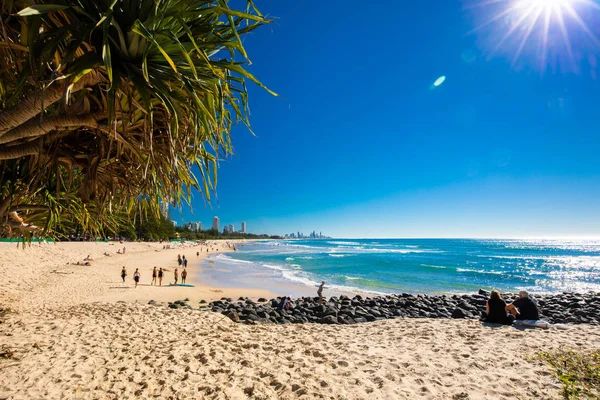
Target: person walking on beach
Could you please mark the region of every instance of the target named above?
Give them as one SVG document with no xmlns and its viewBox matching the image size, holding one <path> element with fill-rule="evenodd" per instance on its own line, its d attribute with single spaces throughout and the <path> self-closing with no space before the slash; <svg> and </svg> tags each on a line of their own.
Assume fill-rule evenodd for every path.
<svg viewBox="0 0 600 400">
<path fill-rule="evenodd" d="M 125 266 L 122 267 L 121 276 L 123 283 L 125 282 L 125 278 L 127 275 L 126 269 Z"/>
<path fill-rule="evenodd" d="M 152 274 L 152 278 L 151 285 L 156 285 L 157 275 L 157 270 L 156 265 L 153 269 Z"/>
<path fill-rule="evenodd" d="M 178 255 L 178 265 L 181 266 L 182 264 L 182 259 L 180 255 Z"/>
<path fill-rule="evenodd" d="M 181 274 L 182 284 L 185 284 L 187 275 L 187 271 L 184 266 L 183 272 L 182 270 Z"/>
<path fill-rule="evenodd" d="M 163 270 L 161 267 L 158 272 L 159 287 L 160 286 L 162 286 Z"/>
<path fill-rule="evenodd" d="M 136 269 L 134 274 L 135 288 L 137 288 L 140 278 L 140 274 L 137 268 Z"/>
<path fill-rule="evenodd" d="M 187 267 L 188 261 L 185 257 L 184 255 L 183 258 L 183 267 L 185 268 Z"/>
<path fill-rule="evenodd" d="M 199 257 L 199 251 L 197 251 L 197 257 Z"/>
<path fill-rule="evenodd" d="M 319 297 L 319 304 L 322 305 L 323 303 L 323 297 L 322 295 L 325 282 L 326 281 L 322 281 L 322 282 L 318 289 L 317 293 Z"/>
<path fill-rule="evenodd" d="M 177 285 L 178 281 L 178 270 L 179 269 L 175 268 L 174 273 L 174 284 Z"/>
</svg>

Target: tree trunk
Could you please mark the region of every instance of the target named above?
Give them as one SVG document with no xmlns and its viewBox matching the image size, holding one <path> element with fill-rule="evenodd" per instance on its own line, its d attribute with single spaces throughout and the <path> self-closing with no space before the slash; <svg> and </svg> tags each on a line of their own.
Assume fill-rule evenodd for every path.
<svg viewBox="0 0 600 400">
<path fill-rule="evenodd" d="M 43 112 L 42 103 L 46 107 L 55 103 L 63 97 L 65 90 L 65 86 L 60 83 L 54 83 L 43 91 L 32 94 L 24 99 L 16 105 L 7 109 L 0 111 L 0 137 L 4 136 L 9 131 L 23 124 Z M 72 93 L 99 82 L 98 76 L 94 71 L 86 75 L 75 84 L 72 89 Z"/>
<path fill-rule="evenodd" d="M 39 139 L 33 142 L 20 145 L 14 146 L 3 147 L 0 151 L 0 161 L 14 159 L 29 155 L 34 155 L 39 153 L 39 150 L 41 143 Z"/>
<path fill-rule="evenodd" d="M 93 114 L 78 116 L 67 116 L 63 115 L 47 118 L 40 122 L 39 120 L 33 119 L 13 129 L 0 138 L 0 144 L 9 143 L 17 140 L 31 137 L 42 136 L 56 130 L 62 130 L 70 128 L 87 127 L 94 129 L 98 128 L 97 115 Z"/>
</svg>

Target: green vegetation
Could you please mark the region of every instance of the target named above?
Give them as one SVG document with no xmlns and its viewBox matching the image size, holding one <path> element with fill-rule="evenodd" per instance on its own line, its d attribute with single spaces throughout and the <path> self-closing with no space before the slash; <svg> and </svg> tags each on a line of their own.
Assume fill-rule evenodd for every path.
<svg viewBox="0 0 600 400">
<path fill-rule="evenodd" d="M 233 124 L 241 122 L 249 127 L 246 80 L 265 87 L 244 69 L 249 60 L 241 42 L 244 35 L 268 22 L 249 0 L 243 10 L 231 9 L 226 0 L 54 0 L 34 2 L 18 0 L 3 3 L 0 13 L 0 225 L 0 236 L 30 239 L 35 235 L 59 236 L 76 232 L 98 237 L 120 232 L 127 223 L 134 233 L 139 216 L 151 214 L 158 218 L 161 202 L 176 206 L 190 201 L 191 191 L 196 190 L 209 200 L 216 187 L 218 159 L 233 152 L 230 131 Z M 142 235 L 151 236 L 144 227 Z"/>
<path fill-rule="evenodd" d="M 562 384 L 562 395 L 564 399 L 600 399 L 600 350 L 590 351 L 558 350 L 550 352 L 542 352 L 537 355 L 537 359 L 547 362 L 555 375 L 556 375 Z"/>
</svg>

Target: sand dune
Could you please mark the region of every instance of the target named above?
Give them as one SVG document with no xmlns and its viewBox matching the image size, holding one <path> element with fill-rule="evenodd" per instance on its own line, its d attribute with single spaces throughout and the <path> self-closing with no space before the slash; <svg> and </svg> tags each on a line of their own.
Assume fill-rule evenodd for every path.
<svg viewBox="0 0 600 400">
<path fill-rule="evenodd" d="M 600 328 L 593 326 L 572 326 L 567 330 L 519 330 L 513 327 L 489 328 L 476 321 L 456 320 L 400 319 L 348 326 L 310 325 L 265 325 L 251 326 L 236 324 L 223 316 L 204 311 L 184 309 L 171 310 L 163 305 L 146 305 L 147 292 L 128 289 L 127 294 L 113 291 L 114 271 L 104 271 L 98 264 L 89 269 L 66 267 L 63 274 L 51 273 L 63 262 L 58 257 L 86 256 L 88 245 L 62 244 L 48 250 L 43 259 L 36 250 L 8 254 L 2 251 L 0 269 L 7 283 L 0 295 L 0 303 L 13 309 L 0 326 L 0 343 L 14 350 L 14 359 L 0 360 L 0 399 L 131 399 L 135 398 L 210 399 L 419 399 L 511 399 L 552 398 L 558 395 L 559 385 L 544 364 L 526 358 L 539 350 L 564 347 L 595 348 L 600 342 Z M 166 262 L 172 262 L 172 254 L 133 244 L 115 266 L 125 259 L 150 265 L 164 255 Z"/>
</svg>

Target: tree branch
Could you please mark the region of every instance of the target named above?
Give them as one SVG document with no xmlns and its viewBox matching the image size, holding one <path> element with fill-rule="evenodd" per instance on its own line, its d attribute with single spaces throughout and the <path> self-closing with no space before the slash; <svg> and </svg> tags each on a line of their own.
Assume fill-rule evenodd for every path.
<svg viewBox="0 0 600 400">
<path fill-rule="evenodd" d="M 65 90 L 65 86 L 59 83 L 55 83 L 41 92 L 37 92 L 27 97 L 14 106 L 0 111 L 0 137 L 4 136 L 6 133 L 33 118 L 37 115 L 44 111 L 42 104 L 46 107 L 55 103 L 63 97 Z M 72 93 L 99 82 L 97 73 L 91 72 L 78 81 L 72 88 Z"/>
<path fill-rule="evenodd" d="M 38 154 L 41 142 L 39 139 L 32 142 L 20 145 L 14 146 L 10 146 L 0 149 L 0 161 L 5 160 L 17 159 L 24 156 Z"/>
<path fill-rule="evenodd" d="M 42 121 L 33 119 L 13 129 L 0 138 L 0 144 L 9 143 L 14 141 L 31 137 L 42 136 L 53 131 L 60 130 L 65 130 L 69 128 L 88 127 L 94 129 L 101 127 L 96 120 L 100 115 L 92 114 L 87 114 L 80 116 L 69 116 L 63 115 L 47 118 Z"/>
<path fill-rule="evenodd" d="M 27 211 L 49 211 L 51 207 L 35 205 L 22 204 L 20 205 L 10 207 L 9 211 L 13 212 L 14 211 L 18 212 Z"/>
</svg>

